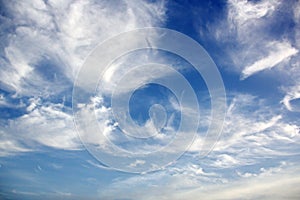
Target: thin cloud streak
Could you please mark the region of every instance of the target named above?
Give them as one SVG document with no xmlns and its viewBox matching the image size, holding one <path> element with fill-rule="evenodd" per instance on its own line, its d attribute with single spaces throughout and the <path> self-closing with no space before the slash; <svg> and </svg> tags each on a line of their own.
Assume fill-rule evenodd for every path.
<svg viewBox="0 0 300 200">
<path fill-rule="evenodd" d="M 271 42 L 268 46 L 272 47 L 271 51 L 268 56 L 261 59 L 255 62 L 251 65 L 250 66 L 246 66 L 242 72 L 241 79 L 243 80 L 247 78 L 252 75 L 264 70 L 273 68 L 274 67 L 281 62 L 285 60 L 298 53 L 298 50 L 292 47 L 289 43 L 285 42 L 280 43 L 278 42 Z"/>
</svg>

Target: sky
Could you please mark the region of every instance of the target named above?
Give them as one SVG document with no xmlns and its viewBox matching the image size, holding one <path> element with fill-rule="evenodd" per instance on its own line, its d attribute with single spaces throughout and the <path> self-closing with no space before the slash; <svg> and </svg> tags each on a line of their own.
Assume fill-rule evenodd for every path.
<svg viewBox="0 0 300 200">
<path fill-rule="evenodd" d="M 159 199 L 300 199 L 300 81 L 300 2 L 296 0 L 277 1 L 259 0 L 156 1 L 104 0 L 56 0 L 8 1 L 2 0 L 0 7 L 0 199 L 112 199 L 116 200 Z"/>
</svg>

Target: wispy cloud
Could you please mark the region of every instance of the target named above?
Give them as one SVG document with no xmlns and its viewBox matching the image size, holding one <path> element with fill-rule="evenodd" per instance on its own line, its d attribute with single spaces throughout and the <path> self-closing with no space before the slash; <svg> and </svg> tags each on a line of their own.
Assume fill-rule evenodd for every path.
<svg viewBox="0 0 300 200">
<path fill-rule="evenodd" d="M 281 163 L 276 166 L 268 168 L 260 168 L 257 173 L 245 175 L 240 172 L 234 172 L 230 173 L 231 178 L 223 178 L 223 174 L 208 173 L 196 165 L 186 164 L 178 168 L 167 169 L 163 172 L 157 172 L 140 176 L 136 176 L 126 179 L 117 180 L 106 188 L 102 188 L 100 194 L 101 198 L 115 198 L 117 193 L 130 199 L 134 199 L 138 198 L 143 199 L 198 199 L 238 199 L 243 198 L 246 196 L 251 199 L 262 198 L 267 199 L 282 198 L 297 199 L 300 195 L 297 189 L 297 184 L 299 184 L 299 168 L 293 163 Z M 137 190 L 130 190 L 133 186 Z"/>
<path fill-rule="evenodd" d="M 232 25 L 237 25 L 238 27 L 237 26 L 238 29 L 244 27 L 242 26 L 247 26 L 246 23 L 253 23 L 255 22 L 251 20 L 256 20 L 271 14 L 275 11 L 276 7 L 280 4 L 280 2 L 272 1 L 262 1 L 253 3 L 253 2 L 245 0 L 240 1 L 238 0 L 229 0 L 228 2 L 230 11 L 229 12 L 229 20 L 233 21 Z"/>
<path fill-rule="evenodd" d="M 274 109 L 270 110 L 264 100 L 260 100 L 256 97 L 246 95 L 238 95 L 233 100 L 228 113 L 223 135 L 219 142 L 216 146 L 215 151 L 226 152 L 235 155 L 235 159 L 241 158 L 243 160 L 250 160 L 255 157 L 270 155 L 274 156 L 283 154 L 288 155 L 289 153 L 293 155 L 294 150 L 299 142 L 299 132 L 298 128 L 294 129 L 290 129 L 287 127 L 299 127 L 295 124 L 289 122 L 289 119 L 277 114 L 280 111 Z M 285 151 L 279 147 L 283 147 L 288 144 L 289 144 L 291 148 Z M 235 153 L 243 151 L 245 153 L 239 153 Z"/>
<path fill-rule="evenodd" d="M 0 148 L 1 150 L 0 157 L 7 156 L 15 155 L 18 154 L 32 151 L 31 149 L 26 147 L 19 142 L 14 139 L 15 138 L 10 137 L 7 133 L 2 130 L 0 132 L 1 141 L 0 142 Z"/>
<path fill-rule="evenodd" d="M 73 126 L 72 115 L 61 111 L 61 104 L 50 104 L 48 105 L 40 105 L 29 113 L 22 116 L 18 118 L 9 120 L 7 124 L 3 129 L 3 137 L 9 137 L 9 141 L 7 141 L 5 147 L 4 152 L 9 152 L 15 150 L 17 153 L 17 150 L 21 152 L 27 150 L 25 149 L 35 150 L 39 148 L 38 145 L 44 145 L 50 147 L 62 149 L 69 149 L 74 150 L 82 148 L 79 140 L 76 134 L 73 130 Z M 19 144 L 23 144 L 24 148 L 16 148 L 13 144 Z"/>
<path fill-rule="evenodd" d="M 289 43 L 285 42 L 279 43 L 281 42 L 270 42 L 272 43 L 268 44 L 270 51 L 269 55 L 266 57 L 254 62 L 252 65 L 248 66 L 245 67 L 242 72 L 241 79 L 245 79 L 250 76 L 261 71 L 272 68 L 281 62 L 285 60 L 298 53 L 298 50 L 292 47 Z"/>
<path fill-rule="evenodd" d="M 289 111 L 300 111 L 300 109 L 299 105 L 294 106 L 293 103 L 290 103 L 294 100 L 299 100 L 300 96 L 300 85 L 296 85 L 296 86 L 291 87 L 287 89 L 287 93 L 283 99 L 282 102 L 286 107 Z"/>
<path fill-rule="evenodd" d="M 155 198 L 164 199 L 168 199 L 172 198 L 177 199 L 230 199 L 234 198 L 239 199 L 247 196 L 252 199 L 258 198 L 273 199 L 277 197 L 284 198 L 297 199 L 300 195 L 296 188 L 299 183 L 299 168 L 297 163 L 281 161 L 284 158 L 294 160 L 292 156 L 297 156 L 300 141 L 299 128 L 297 124 L 290 122 L 286 116 L 278 114 L 281 108 L 275 109 L 270 109 L 266 100 L 247 94 L 235 94 L 231 101 L 228 111 L 223 134 L 212 152 L 205 158 L 199 159 L 198 156 L 201 150 L 199 145 L 203 140 L 199 137 L 199 143 L 194 144 L 189 151 L 172 165 L 161 171 L 134 176 L 127 179 L 117 180 L 106 188 L 101 189 L 100 196 L 106 198 L 114 198 L 116 193 L 125 195 L 129 198 L 136 198 L 151 199 Z M 129 189 L 129 186 L 138 189 L 134 191 Z M 265 159 L 270 159 L 267 165 Z M 284 188 L 281 186 L 284 181 Z M 273 190 L 277 190 L 274 194 Z"/>
<path fill-rule="evenodd" d="M 292 168 L 284 169 L 283 168 L 284 172 L 273 172 L 267 176 L 263 172 L 254 178 L 248 178 L 230 182 L 230 184 L 217 184 L 209 186 L 205 189 L 201 189 L 201 188 L 188 191 L 174 196 L 175 199 L 182 199 L 180 198 L 192 199 L 196 198 L 201 199 L 203 198 L 208 199 L 239 199 L 247 197 L 247 198 L 252 199 L 260 198 L 267 199 L 272 199 L 276 198 L 281 199 L 285 198 L 292 199 L 298 199 L 300 195 L 299 191 L 296 189 L 299 182 L 299 170 L 296 166 Z"/>
<path fill-rule="evenodd" d="M 8 96 L 12 99 L 19 99 L 21 103 L 24 98 L 30 98 L 29 103 L 23 105 L 21 114 L 13 119 L 3 119 L 2 142 L 5 147 L 3 156 L 19 152 L 39 149 L 38 145 L 62 149 L 80 149 L 81 145 L 75 131 L 70 108 L 62 103 L 53 103 L 54 99 L 61 98 L 62 93 L 66 96 L 70 96 L 72 83 L 86 56 L 98 43 L 121 32 L 141 27 L 156 26 L 165 22 L 165 2 L 151 2 L 141 1 L 133 3 L 129 1 L 123 1 L 117 4 L 109 1 L 49 1 L 36 0 L 29 2 L 6 1 L 3 5 L 10 14 L 0 17 L 5 26 L 1 26 L 6 33 L 2 38 L 0 64 L 0 88 L 6 92 L 2 94 L 0 103 L 3 108 L 11 107 L 18 108 L 14 101 L 9 101 Z"/>
<path fill-rule="evenodd" d="M 133 4 L 128 1 L 125 1 L 117 5 L 107 1 L 96 2 L 76 1 L 72 1 L 60 2 L 35 0 L 31 2 L 7 2 L 3 5 L 10 13 L 10 17 L 4 18 L 8 25 L 16 31 L 8 33 L 5 39 L 7 44 L 4 50 L 4 54 L 1 58 L 4 65 L 0 75 L 1 81 L 19 93 L 32 94 L 32 89 L 42 91 L 42 89 L 36 81 L 47 81 L 42 79 L 43 70 L 39 71 L 38 68 L 45 68 L 48 66 L 40 66 L 40 62 L 48 59 L 48 62 L 54 63 L 56 69 L 56 73 L 62 73 L 68 78 L 73 80 L 88 53 L 100 42 L 118 33 L 135 28 L 141 27 L 157 25 L 164 22 L 164 3 L 150 3 L 142 1 L 138 3 Z M 46 84 L 52 87 L 51 81 Z"/>
<path fill-rule="evenodd" d="M 228 110 L 222 135 L 212 151 L 208 156 L 205 162 L 210 166 L 220 168 L 229 168 L 251 165 L 262 162 L 260 161 L 266 157 L 293 156 L 298 149 L 298 145 L 300 141 L 299 128 L 299 124 L 296 122 L 290 122 L 288 117 L 280 114 L 280 108 L 276 109 L 270 108 L 265 100 L 251 95 L 243 94 L 237 94 L 232 100 Z M 202 135 L 197 138 L 189 150 L 193 154 L 198 155 L 201 150 L 201 145 L 204 139 Z M 285 148 L 288 144 L 289 148 Z"/>
<path fill-rule="evenodd" d="M 58 149 L 77 150 L 83 148 L 74 128 L 72 113 L 70 107 L 63 102 L 56 103 L 57 98 L 63 101 L 62 94 L 69 94 L 72 83 L 84 59 L 96 44 L 120 32 L 140 27 L 162 25 L 166 19 L 165 2 L 133 1 L 126 0 L 116 4 L 110 1 L 47 1 L 35 0 L 30 2 L 20 1 L 7 1 L 4 6 L 10 14 L 2 17 L 7 34 L 1 35 L 0 78 L 0 108 L 22 109 L 22 112 L 10 119 L 3 116 L 0 122 L 0 156 L 9 156 L 38 150 L 47 147 Z M 250 199 L 299 199 L 300 195 L 297 189 L 300 182 L 298 162 L 300 138 L 300 125 L 297 119 L 290 120 L 289 116 L 278 106 L 270 105 L 268 101 L 262 97 L 250 95 L 245 92 L 232 95 L 222 136 L 212 152 L 204 159 L 199 158 L 204 138 L 200 135 L 185 155 L 162 171 L 115 179 L 112 184 L 99 189 L 100 197 L 114 199 L 123 196 L 129 199 L 241 199 L 246 197 Z M 273 77 L 281 79 L 283 75 L 289 77 L 280 83 L 284 94 L 280 93 L 283 103 L 289 111 L 299 111 L 294 100 L 299 100 L 300 96 L 299 81 L 300 11 L 298 2 L 286 2 L 290 6 L 286 11 L 282 9 L 284 3 L 277 1 L 246 1 L 228 0 L 224 19 L 208 27 L 216 42 L 223 44 L 224 50 L 230 57 L 223 60 L 231 60 L 229 67 L 244 79 L 257 73 L 270 69 L 280 72 Z M 86 121 L 85 125 L 91 131 L 81 135 L 87 143 L 98 145 L 105 150 L 108 140 L 119 144 L 135 153 L 148 152 L 161 148 L 159 143 L 163 140 L 169 142 L 172 138 L 165 134 L 154 136 L 152 142 L 130 143 L 124 134 L 111 134 L 116 130 L 117 123 L 113 121 L 110 105 L 105 105 L 100 97 L 91 98 L 91 105 L 85 105 L 81 116 L 84 120 L 96 114 L 98 122 Z M 120 89 L 118 95 L 123 95 L 136 88 L 137 83 L 143 83 L 174 75 L 165 69 L 150 71 L 152 76 L 144 71 L 129 74 L 125 83 Z M 102 93 L 111 90 L 128 69 L 122 60 L 104 74 Z M 275 27 L 279 12 L 286 12 L 283 18 L 289 16 L 296 26 L 289 35 L 285 29 L 278 35 L 273 35 L 270 30 Z M 132 65 L 149 62 L 150 58 L 137 53 L 127 60 Z M 51 197 L 74 198 L 73 193 L 67 191 L 54 191 Z M 111 168 L 88 159 L 86 167 L 95 167 L 99 170 L 107 170 Z M 206 129 L 210 121 L 208 110 L 204 105 L 200 113 L 206 117 L 202 122 Z M 49 164 L 51 170 L 60 171 L 67 169 L 67 164 Z M 185 107 L 190 124 L 194 123 L 195 110 Z M 32 193 L 14 188 L 11 193 L 30 196 L 41 193 Z M 136 159 L 130 164 L 132 168 L 150 162 L 141 159 Z M 148 119 L 142 129 L 148 128 L 152 133 L 155 129 Z M 31 174 L 27 177 L 14 171 L 16 175 L 27 181 L 36 177 Z M 166 121 L 168 131 L 174 132 L 173 120 Z M 180 112 L 179 106 L 175 99 L 169 98 L 170 104 Z M 169 60 L 154 55 L 154 60 L 167 64 Z M 47 168 L 42 165 L 36 165 L 35 169 L 41 174 Z M 174 146 L 174 151 L 182 150 L 181 142 Z M 157 122 L 163 118 L 153 116 Z M 171 81 L 176 88 L 178 82 Z M 134 38 L 127 43 L 135 42 Z M 132 144 L 126 147 L 126 142 Z"/>
<path fill-rule="evenodd" d="M 254 74 L 264 70 L 273 68 L 280 63 L 284 66 L 282 70 L 288 70 L 292 63 L 290 58 L 296 57 L 299 50 L 299 45 L 294 42 L 299 40 L 299 24 L 298 6 L 296 2 L 290 2 L 283 4 L 278 1 L 247 1 L 245 0 L 241 1 L 231 0 L 227 2 L 227 8 L 222 20 L 218 20 L 217 22 L 210 24 L 208 29 L 211 37 L 223 48 L 222 55 L 218 60 L 219 65 L 225 67 L 232 72 L 241 73 L 241 79 L 244 79 Z M 292 20 L 295 25 L 292 29 L 285 26 L 287 20 Z M 283 28 L 277 32 L 270 30 L 277 30 L 280 23 Z M 229 60 L 223 58 L 223 54 L 228 55 Z"/>
</svg>

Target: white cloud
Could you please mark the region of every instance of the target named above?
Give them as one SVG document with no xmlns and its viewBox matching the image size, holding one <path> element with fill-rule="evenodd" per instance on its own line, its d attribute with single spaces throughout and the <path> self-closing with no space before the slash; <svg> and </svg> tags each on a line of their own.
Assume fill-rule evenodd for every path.
<svg viewBox="0 0 300 200">
<path fill-rule="evenodd" d="M 214 166 L 219 167 L 225 168 L 235 166 L 237 165 L 239 161 L 237 160 L 233 157 L 229 155 L 225 154 L 220 154 L 219 156 L 218 154 L 216 159 L 217 159 L 214 164 Z"/>
<path fill-rule="evenodd" d="M 8 156 L 17 154 L 21 153 L 30 152 L 31 150 L 23 145 L 19 142 L 13 139 L 2 130 L 0 132 L 1 139 L 0 142 L 0 157 Z"/>
<path fill-rule="evenodd" d="M 6 20 L 15 31 L 7 34 L 6 41 L 6 45 L 3 56 L 8 60 L 0 60 L 6 65 L 0 73 L 1 81 L 17 92 L 28 95 L 32 94 L 33 89 L 41 92 L 46 85 L 59 88 L 59 85 L 54 85 L 48 81 L 41 86 L 36 82 L 46 81 L 37 70 L 37 68 L 47 69 L 47 65 L 39 66 L 41 61 L 47 60 L 56 66 L 55 72 L 59 74 L 63 74 L 71 80 L 75 77 L 85 58 L 92 49 L 100 42 L 108 38 L 121 32 L 136 28 L 150 26 L 156 26 L 163 22 L 165 13 L 164 2 L 152 3 L 141 1 L 133 3 L 126 1 L 115 4 L 109 1 L 63 1 L 65 2 L 36 0 L 29 2 L 6 2 L 5 7 L 12 14 Z"/>
<path fill-rule="evenodd" d="M 286 107 L 289 111 L 300 111 L 300 106 L 298 105 L 293 105 L 293 101 L 295 100 L 299 100 L 300 96 L 300 87 L 299 83 L 300 77 L 300 73 L 299 69 L 300 65 L 300 57 L 299 52 L 289 64 L 291 64 L 290 65 L 288 70 L 281 70 L 280 73 L 283 74 L 287 74 L 287 82 L 286 84 L 282 86 L 283 90 L 285 93 L 285 95 L 282 101 L 282 102 Z M 293 22 L 295 23 L 294 34 L 294 44 L 299 50 L 300 46 L 300 5 L 299 3 L 293 6 Z"/>
<path fill-rule="evenodd" d="M 72 117 L 72 115 L 61 111 L 62 104 L 49 104 L 47 105 L 38 105 L 38 107 L 32 110 L 30 113 L 14 119 L 8 120 L 8 124 L 4 127 L 3 132 L 4 137 L 8 137 L 8 140 L 2 140 L 7 145 L 3 145 L 6 147 L 4 152 L 16 152 L 31 151 L 38 150 L 40 145 L 61 149 L 74 150 L 81 149 L 82 147 L 80 142 L 73 127 L 74 127 Z M 15 146 L 18 144 L 22 144 L 22 146 Z"/>
<path fill-rule="evenodd" d="M 237 36 L 237 40 L 241 46 L 244 44 L 247 46 L 260 45 L 256 42 L 262 42 L 267 38 L 262 38 L 266 33 L 264 29 L 269 22 L 273 20 L 273 16 L 277 9 L 281 3 L 277 1 L 271 1 L 265 0 L 257 2 L 252 2 L 245 0 L 240 1 L 236 0 L 229 0 L 228 3 L 227 23 L 229 27 L 229 33 Z"/>
<path fill-rule="evenodd" d="M 286 170 L 286 173 L 273 173 L 273 176 L 269 177 L 262 176 L 263 175 L 245 180 L 242 179 L 237 181 L 232 182 L 229 184 L 217 184 L 207 188 L 208 189 L 196 189 L 186 192 L 182 194 L 178 194 L 173 198 L 178 199 L 184 198 L 187 199 L 203 199 L 201 198 L 210 199 L 241 199 L 247 197 L 247 199 L 256 199 L 260 198 L 267 199 L 298 199 L 300 196 L 299 192 L 296 188 L 299 183 L 299 172 L 292 169 L 291 171 Z"/>
<path fill-rule="evenodd" d="M 245 79 L 253 74 L 266 69 L 270 69 L 276 66 L 281 73 L 272 74 L 276 78 L 280 77 L 288 71 L 291 71 L 291 66 L 298 58 L 299 44 L 299 30 L 298 2 L 290 2 L 283 4 L 279 1 L 269 1 L 265 0 L 259 1 L 246 1 L 228 0 L 226 12 L 224 16 L 224 20 L 220 20 L 215 23 L 209 25 L 208 29 L 211 35 L 216 41 L 224 51 L 218 61 L 220 66 L 224 66 L 232 72 L 241 73 L 241 79 Z M 285 22 L 284 19 L 288 20 L 292 20 L 295 26 L 291 28 L 284 27 Z M 279 24 L 283 26 L 281 30 L 277 32 Z M 228 59 L 224 59 L 224 54 L 228 56 Z"/>
<path fill-rule="evenodd" d="M 229 31 L 229 34 L 237 36 L 237 42 L 241 45 L 245 45 L 247 48 L 259 45 L 261 45 L 257 42 L 262 42 L 267 38 L 261 38 L 267 34 L 263 31 L 265 26 L 271 20 L 276 9 L 281 3 L 277 1 L 269 1 L 265 0 L 258 2 L 252 2 L 245 0 L 240 1 L 234 0 L 229 0 L 228 3 L 228 9 L 226 23 L 229 29 L 225 31 Z M 225 40 L 229 40 L 227 33 L 225 33 Z"/>
<path fill-rule="evenodd" d="M 108 138 L 112 139 L 114 136 L 110 133 L 115 129 L 113 124 L 111 125 L 113 119 L 110 107 L 105 107 L 101 98 L 99 97 L 92 97 L 91 100 L 91 104 L 84 106 L 79 112 L 73 113 L 77 116 L 75 123 L 77 123 L 77 130 L 84 144 L 95 145 L 104 150 L 108 148 L 109 144 L 110 144 Z M 93 121 L 92 116 L 96 115 L 97 122 Z"/>
<path fill-rule="evenodd" d="M 293 7 L 294 20 L 295 26 L 295 43 L 299 49 L 300 47 L 300 5 L 299 3 L 294 6 Z"/>
<path fill-rule="evenodd" d="M 295 106 L 291 105 L 291 101 L 294 100 L 299 99 L 300 97 L 300 85 L 296 85 L 296 86 L 291 87 L 287 89 L 287 93 L 284 97 L 282 101 L 282 102 L 286 107 L 289 111 L 299 111 L 300 107 L 293 107 Z"/>
<path fill-rule="evenodd" d="M 220 21 L 216 24 L 211 25 L 209 29 L 219 43 L 225 44 L 225 51 L 233 61 L 229 62 L 226 60 L 223 64 L 229 66 L 229 70 L 241 73 L 241 79 L 244 79 L 254 74 L 267 69 L 271 69 L 276 73 L 272 73 L 272 78 L 279 80 L 280 84 L 278 87 L 281 87 L 286 94 L 282 101 L 288 110 L 293 111 L 299 110 L 296 107 L 290 104 L 291 101 L 298 98 L 297 89 L 300 76 L 299 71 L 299 55 L 300 41 L 299 4 L 296 0 L 283 3 L 279 1 L 269 1 L 265 0 L 259 1 L 244 1 L 229 0 L 228 5 L 227 14 L 224 21 Z M 288 20 L 294 25 L 288 28 L 284 26 Z M 282 24 L 279 29 L 278 24 Z M 222 57 L 220 62 L 225 59 Z"/>
<path fill-rule="evenodd" d="M 254 74 L 264 70 L 273 68 L 275 66 L 281 62 L 285 60 L 298 53 L 298 50 L 294 48 L 287 42 L 281 42 L 283 43 L 277 42 L 270 42 L 272 43 L 268 44 L 270 51 L 268 56 L 259 60 L 254 62 L 251 66 L 247 66 L 243 69 L 241 79 L 244 79 Z"/>
<path fill-rule="evenodd" d="M 121 194 L 126 194 L 127 198 L 158 199 L 229 199 L 240 199 L 246 196 L 252 199 L 262 198 L 267 199 L 281 198 L 297 199 L 300 194 L 296 188 L 299 183 L 299 169 L 297 163 L 290 163 L 285 161 L 281 161 L 282 158 L 291 158 L 298 153 L 300 140 L 299 127 L 288 120 L 285 115 L 276 114 L 280 109 L 271 109 L 265 100 L 259 98 L 251 95 L 243 94 L 235 94 L 233 100 L 229 107 L 224 132 L 214 149 L 206 158 L 198 158 L 199 149 L 197 145 L 193 145 L 186 155 L 182 157 L 173 164 L 162 171 L 136 176 L 126 179 L 117 180 L 112 184 L 106 188 L 101 188 L 100 197 L 114 198 L 116 193 Z M 129 190 L 129 186 L 137 189 L 133 191 Z M 271 159 L 267 164 L 265 158 Z M 201 143 L 201 136 L 198 142 Z"/>
<path fill-rule="evenodd" d="M 241 199 L 246 197 L 250 199 L 256 199 L 260 198 L 269 199 L 281 199 L 285 198 L 292 199 L 297 199 L 300 195 L 297 186 L 299 183 L 299 168 L 296 164 L 290 163 L 282 162 L 278 165 L 273 167 L 262 168 L 258 171 L 254 173 L 250 172 L 237 172 L 229 173 L 229 178 L 222 178 L 224 175 L 221 170 L 219 174 L 206 172 L 202 168 L 194 164 L 185 163 L 185 164 L 168 168 L 163 171 L 142 175 L 138 175 L 125 179 L 117 179 L 112 184 L 105 188 L 100 188 L 99 193 L 100 197 L 109 199 L 116 198 L 116 194 L 129 198 L 150 199 Z M 130 188 L 135 188 L 135 190 L 130 190 Z M 236 176 L 236 178 L 231 178 Z"/>
<path fill-rule="evenodd" d="M 228 0 L 230 12 L 229 13 L 229 19 L 232 20 L 240 26 L 246 25 L 244 24 L 247 23 L 252 23 L 248 21 L 259 19 L 266 16 L 266 15 L 271 14 L 276 8 L 280 2 L 272 1 L 261 1 L 257 3 L 253 3 L 249 1 L 245 0 L 239 1 L 241 0 Z"/>
<path fill-rule="evenodd" d="M 4 2 L 5 9 L 11 14 L 3 19 L 12 32 L 7 32 L 5 37 L 2 37 L 4 47 L 1 58 L 0 87 L 12 93 L 17 93 L 11 98 L 33 97 L 30 104 L 26 109 L 28 113 L 16 118 L 7 121 L 7 126 L 3 131 L 3 135 L 12 135 L 8 139 L 3 140 L 3 145 L 7 148 L 5 152 L 18 152 L 27 151 L 27 149 L 36 150 L 38 145 L 43 145 L 55 148 L 66 149 L 76 149 L 81 148 L 73 124 L 71 112 L 66 110 L 67 108 L 60 104 L 54 104 L 50 102 L 49 96 L 55 96 L 69 90 L 75 77 L 85 58 L 92 49 L 99 43 L 112 36 L 122 32 L 137 28 L 153 26 L 157 26 L 165 22 L 165 1 L 153 2 L 141 1 L 133 3 L 129 1 L 123 1 L 117 4 L 110 1 L 86 1 L 82 0 L 74 1 L 49 1 L 35 0 L 30 2 L 16 1 Z M 7 107 L 12 106 L 6 100 L 5 96 L 1 96 L 1 106 Z M 18 144 L 21 139 L 26 148 Z M 43 96 L 43 101 L 39 102 L 39 96 Z"/>
<path fill-rule="evenodd" d="M 133 167 L 133 168 L 139 165 L 142 165 L 146 163 L 146 161 L 144 160 L 137 160 L 129 165 L 131 166 L 129 167 Z"/>
<path fill-rule="evenodd" d="M 277 114 L 280 109 L 277 110 L 268 106 L 266 101 L 250 95 L 240 94 L 236 94 L 229 107 L 222 134 L 219 140 L 216 144 L 212 152 L 208 156 L 207 163 L 211 166 L 222 168 L 230 168 L 240 166 L 250 165 L 261 162 L 259 161 L 265 157 L 292 156 L 297 151 L 300 140 L 299 127 L 296 123 L 289 122 L 289 118 L 284 115 Z M 197 155 L 201 152 L 201 144 L 204 139 L 202 135 L 197 138 L 189 150 L 188 151 Z M 288 144 L 289 148 L 285 148 Z"/>
<path fill-rule="evenodd" d="M 169 59 L 167 62 L 167 59 L 163 60 L 162 56 L 158 57 L 157 55 L 153 56 L 147 54 L 143 52 L 138 54 L 133 54 L 127 57 L 120 59 L 117 63 L 106 70 L 103 76 L 103 80 L 100 84 L 102 93 L 110 93 L 114 90 L 114 95 L 124 95 L 124 93 L 128 93 L 133 91 L 140 87 L 141 87 L 148 83 L 154 83 L 158 80 L 168 80 L 168 76 L 169 77 L 176 75 L 176 71 L 161 65 L 165 64 L 166 65 L 171 64 Z M 149 66 L 145 67 L 145 63 L 156 63 L 157 65 Z M 127 84 L 121 84 L 125 82 Z"/>
</svg>

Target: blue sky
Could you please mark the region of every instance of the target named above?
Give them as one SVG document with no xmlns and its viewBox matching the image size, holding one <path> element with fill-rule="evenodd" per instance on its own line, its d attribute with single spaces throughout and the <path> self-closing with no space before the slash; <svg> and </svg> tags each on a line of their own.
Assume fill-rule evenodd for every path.
<svg viewBox="0 0 300 200">
<path fill-rule="evenodd" d="M 31 1 L 0 1 L 0 8 L 0 195 L 1 199 L 185 199 L 299 199 L 300 170 L 299 166 L 300 120 L 300 2 L 296 0 L 278 1 L 257 0 L 191 1 L 134 1 L 35 0 Z M 223 81 L 226 94 L 226 114 L 221 135 L 210 154 L 201 156 L 205 133 L 212 122 L 210 92 L 202 77 L 187 60 L 172 53 L 153 49 L 134 51 L 115 59 L 99 84 L 87 108 L 92 108 L 101 132 L 78 133 L 74 123 L 72 104 L 73 85 L 86 59 L 98 44 L 125 31 L 129 31 L 146 27 L 158 27 L 171 29 L 183 33 L 202 45 L 217 66 Z M 186 106 L 191 128 L 200 116 L 197 136 L 184 154 L 169 165 L 154 171 L 142 173 L 131 173 L 114 169 L 102 160 L 97 160 L 108 144 L 103 136 L 125 151 L 137 153 L 151 153 L 173 141 L 180 126 L 180 99 L 167 87 L 156 84 L 149 84 L 149 80 L 173 80 L 173 70 L 162 70 L 158 67 L 145 66 L 143 70 L 130 73 L 131 67 L 154 62 L 166 64 L 179 73 L 189 82 L 199 105 L 200 115 L 195 115 L 192 104 Z M 159 130 L 161 134 L 147 140 L 137 141 L 122 133 L 122 125 L 112 113 L 112 90 L 118 88 L 114 93 L 118 99 L 126 96 L 136 83 L 143 83 L 130 98 L 129 115 L 141 129 L 130 129 L 134 131 L 143 130 L 146 135 Z M 141 159 L 129 165 L 134 168 L 145 163 Z M 125 45 L 134 45 L 139 39 L 132 37 Z M 119 160 L 105 159 L 119 165 L 117 169 L 124 169 Z M 177 88 L 181 85 L 174 80 L 171 85 Z M 97 145 L 95 149 L 89 150 L 90 145 Z M 125 84 L 116 85 L 123 80 Z M 151 111 L 153 103 L 155 108 Z"/>
</svg>

